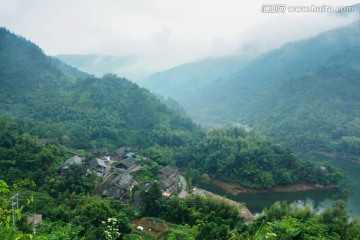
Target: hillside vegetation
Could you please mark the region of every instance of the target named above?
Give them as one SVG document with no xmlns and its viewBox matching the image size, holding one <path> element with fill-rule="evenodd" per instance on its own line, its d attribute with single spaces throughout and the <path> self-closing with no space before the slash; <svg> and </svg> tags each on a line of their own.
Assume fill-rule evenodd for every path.
<svg viewBox="0 0 360 240">
<path fill-rule="evenodd" d="M 200 78 L 201 74 L 195 72 L 190 78 L 187 71 L 180 67 L 156 74 L 141 82 L 152 91 L 161 94 L 170 96 L 183 105 L 188 115 L 198 122 L 206 124 L 222 124 L 232 122 L 245 124 L 267 135 L 281 143 L 303 148 L 331 151 L 338 151 L 348 155 L 359 155 L 358 125 L 359 85 L 358 79 L 359 71 L 359 56 L 360 22 L 358 21 L 349 25 L 323 33 L 311 38 L 286 44 L 279 48 L 264 54 L 244 64 L 239 64 L 222 77 L 218 76 L 218 81 L 213 81 L 211 76 L 207 77 L 208 81 Z M 181 83 L 180 78 L 193 80 L 193 84 Z M 186 95 L 180 95 L 176 92 L 186 92 Z M 196 67 L 196 62 L 187 68 Z M 200 81 L 203 86 L 197 87 Z"/>
<path fill-rule="evenodd" d="M 192 121 L 169 109 L 146 90 L 141 88 L 125 79 L 109 74 L 99 78 L 83 74 L 81 78 L 75 78 L 82 74 L 77 70 L 64 72 L 64 64 L 45 56 L 37 46 L 22 38 L 12 34 L 5 29 L 1 29 L 0 67 L 0 114 L 10 116 L 19 121 L 26 130 L 42 138 L 57 137 L 61 143 L 79 148 L 106 147 L 112 148 L 122 145 L 150 146 L 165 135 L 177 135 L 179 131 L 191 131 L 197 128 Z"/>
<path fill-rule="evenodd" d="M 344 201 L 322 214 L 306 210 L 290 210 L 286 207 L 264 212 L 264 217 L 251 226 L 246 226 L 237 208 L 224 202 L 200 196 L 191 196 L 181 199 L 176 196 L 165 198 L 159 184 L 159 170 L 165 166 L 176 165 L 190 183 L 196 184 L 205 173 L 209 176 L 255 188 L 271 188 L 276 185 L 284 185 L 304 181 L 314 184 L 338 184 L 342 176 L 338 170 L 327 164 L 319 164 L 312 161 L 299 159 L 294 152 L 272 143 L 270 139 L 234 126 L 210 130 L 199 127 L 192 120 L 169 108 L 148 91 L 125 79 L 109 74 L 99 78 L 85 74 L 59 61 L 44 55 L 41 49 L 29 41 L 0 27 L 0 208 L 0 239 L 156 239 L 149 233 L 151 229 L 161 239 L 235 239 L 262 238 L 270 232 L 285 238 L 292 236 L 317 236 L 316 227 L 321 227 L 321 235 L 335 239 L 339 236 L 350 239 L 358 236 L 359 225 L 354 221 L 347 220 Z M 117 200 L 104 194 L 100 196 L 98 191 L 107 178 L 89 167 L 91 161 L 99 156 L 88 151 L 105 147 L 111 150 L 132 145 L 144 154 L 132 160 L 138 165 L 133 175 L 135 184 L 129 188 L 127 198 Z M 41 213 L 44 222 L 37 226 L 26 223 L 26 215 L 31 217 L 35 213 Z M 65 161 L 75 154 L 84 158 L 84 163 L 64 165 Z M 154 226 L 145 232 L 136 229 L 139 222 Z M 125 172 L 110 165 L 102 173 L 109 167 L 110 174 Z M 293 232 L 284 231 L 283 225 L 293 226 Z M 275 227 L 270 229 L 262 223 L 266 222 Z"/>
</svg>

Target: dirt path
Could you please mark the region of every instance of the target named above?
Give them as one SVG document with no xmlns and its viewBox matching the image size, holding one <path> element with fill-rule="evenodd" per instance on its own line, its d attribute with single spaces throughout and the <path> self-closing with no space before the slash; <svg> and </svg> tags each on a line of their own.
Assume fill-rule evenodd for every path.
<svg viewBox="0 0 360 240">
<path fill-rule="evenodd" d="M 219 199 L 224 201 L 234 206 L 238 209 L 239 213 L 244 219 L 247 224 L 251 224 L 253 220 L 253 217 L 251 213 L 244 205 L 240 203 L 221 196 L 203 189 L 195 187 L 194 190 L 191 194 L 197 194 L 203 196 L 209 196 L 215 199 Z M 185 176 L 179 175 L 181 186 L 182 184 L 182 189 L 180 193 L 178 195 L 179 198 L 185 198 L 188 194 L 187 190 L 186 192 L 187 187 L 187 183 L 184 177 Z"/>
<path fill-rule="evenodd" d="M 244 205 L 240 203 L 229 199 L 224 197 L 200 188 L 196 188 L 196 190 L 191 194 L 196 194 L 204 196 L 209 196 L 215 199 L 218 199 L 226 202 L 234 206 L 238 209 L 239 213 L 244 219 L 246 223 L 247 224 L 251 224 L 253 221 L 253 217 L 251 213 Z"/>
<path fill-rule="evenodd" d="M 137 166 L 128 172 L 130 173 L 135 172 L 140 170 L 142 166 L 139 165 Z"/>
<path fill-rule="evenodd" d="M 178 195 L 179 198 L 185 198 L 188 194 L 186 190 L 187 188 L 187 183 L 185 179 L 182 175 L 179 175 L 180 181 L 182 188 L 181 192 Z"/>
</svg>

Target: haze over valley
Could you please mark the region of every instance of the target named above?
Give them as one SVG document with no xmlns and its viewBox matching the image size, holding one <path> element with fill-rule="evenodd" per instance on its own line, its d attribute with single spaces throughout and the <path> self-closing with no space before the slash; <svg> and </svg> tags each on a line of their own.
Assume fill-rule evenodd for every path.
<svg viewBox="0 0 360 240">
<path fill-rule="evenodd" d="M 359 5 L 354 1 L 288 1 L 285 5 L 260 1 L 182 1 L 170 3 L 164 0 L 108 1 L 35 1 L 5 0 L 0 3 L 0 139 L 0 239 L 161 239 L 165 240 L 180 239 L 360 239 L 360 174 L 360 30 Z"/>
</svg>

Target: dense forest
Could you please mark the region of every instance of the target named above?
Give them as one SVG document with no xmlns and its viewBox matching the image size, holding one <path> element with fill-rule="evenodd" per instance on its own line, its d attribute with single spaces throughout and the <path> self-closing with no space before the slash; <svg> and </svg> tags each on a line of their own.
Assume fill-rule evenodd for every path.
<svg viewBox="0 0 360 240">
<path fill-rule="evenodd" d="M 316 163 L 310 160 L 300 160 L 294 151 L 282 147 L 273 143 L 267 138 L 252 132 L 247 133 L 244 129 L 237 127 L 229 127 L 211 130 L 199 144 L 196 150 L 199 155 L 195 158 L 194 166 L 204 172 L 208 172 L 216 178 L 254 188 L 271 188 L 277 185 L 287 185 L 299 182 L 305 182 L 313 184 L 317 183 L 326 185 L 331 184 L 338 184 L 342 178 L 342 173 L 330 165 L 322 163 Z"/>
<path fill-rule="evenodd" d="M 132 205 L 126 204 L 112 198 L 103 198 L 95 192 L 95 188 L 100 182 L 98 177 L 94 174 L 87 176 L 79 174 L 79 169 L 75 167 L 71 169 L 68 175 L 60 175 L 58 168 L 69 155 L 64 147 L 54 144 L 45 144 L 35 137 L 23 132 L 19 125 L 3 116 L 0 120 L 1 130 L 0 134 L 1 162 L 0 183 L 0 238 L 5 239 L 137 239 L 157 239 L 149 237 L 146 233 L 134 232 L 134 224 L 138 222 L 156 222 L 161 229 L 152 229 L 167 239 L 261 239 L 265 238 L 276 239 L 310 239 L 355 239 L 360 237 L 360 226 L 355 220 L 349 221 L 345 209 L 345 202 L 348 196 L 346 192 L 335 201 L 335 206 L 320 213 L 308 206 L 304 207 L 277 203 L 264 211 L 251 225 L 246 225 L 240 216 L 237 208 L 223 201 L 197 195 L 190 195 L 183 200 L 175 196 L 171 198 L 163 198 L 159 185 L 155 184 L 146 192 L 142 193 L 143 207 L 139 210 Z M 41 212 L 43 220 L 40 227 L 36 226 L 36 234 L 31 224 L 26 224 L 25 216 Z M 10 205 L 9 193 L 11 197 L 18 193 L 18 201 L 21 207 L 16 212 L 16 230 L 12 224 L 12 211 Z M 237 135 L 245 136 L 241 129 L 237 129 Z"/>
<path fill-rule="evenodd" d="M 20 37 L 13 35 L 5 29 L 1 29 L 0 34 L 1 39 L 0 78 L 0 99 L 2 103 L 0 109 L 0 114 L 14 117 L 19 121 L 26 131 L 37 135 L 42 138 L 48 138 L 57 137 L 62 144 L 68 145 L 79 148 L 88 148 L 105 147 L 114 148 L 120 145 L 132 145 L 148 147 L 156 143 L 158 138 L 161 142 L 165 135 L 169 138 L 176 138 L 180 131 L 189 132 L 198 128 L 190 119 L 170 110 L 153 95 L 127 80 L 108 74 L 101 78 L 90 76 L 75 71 L 70 71 L 62 64 L 44 55 L 39 47 Z M 78 75 L 83 76 L 77 80 Z"/>
<path fill-rule="evenodd" d="M 171 97 L 180 103 L 191 117 L 199 122 L 211 125 L 215 125 L 232 122 L 250 126 L 280 143 L 299 148 L 324 151 L 339 152 L 347 157 L 358 156 L 360 147 L 359 142 L 358 124 L 359 86 L 358 82 L 359 68 L 359 48 L 360 22 L 357 21 L 349 25 L 323 33 L 311 38 L 286 44 L 281 47 L 254 58 L 239 57 L 238 62 L 227 74 L 209 76 L 204 67 L 190 74 L 192 68 L 207 63 L 209 69 L 214 69 L 211 64 L 215 62 L 229 61 L 229 59 L 217 59 L 184 65 L 151 76 L 139 83 L 156 93 Z M 190 79 L 194 84 L 179 81 L 180 78 Z M 221 68 L 217 73 L 222 73 Z"/>
<path fill-rule="evenodd" d="M 134 229 L 139 222 L 146 222 L 155 226 L 152 230 L 166 239 L 257 239 L 274 236 L 284 239 L 296 236 L 303 240 L 308 236 L 327 236 L 331 239 L 353 239 L 359 236 L 359 224 L 354 220 L 349 220 L 344 209 L 345 196 L 340 198 L 335 207 L 322 213 L 307 209 L 296 209 L 285 204 L 265 210 L 262 216 L 250 225 L 246 225 L 235 206 L 219 200 L 197 195 L 190 195 L 183 199 L 176 196 L 164 198 L 157 182 L 159 169 L 169 165 L 177 166 L 188 182 L 196 184 L 204 174 L 216 178 L 254 188 L 265 188 L 270 189 L 276 185 L 286 185 L 299 182 L 307 182 L 313 184 L 338 184 L 343 174 L 329 164 L 317 164 L 311 160 L 301 159 L 291 150 L 275 144 L 270 139 L 236 126 L 208 129 L 202 128 L 178 111 L 171 109 L 148 91 L 125 79 L 109 73 L 100 78 L 83 73 L 43 54 L 41 48 L 1 27 L 0 33 L 0 238 L 5 239 L 155 239 L 144 232 Z M 61 170 L 65 161 L 75 154 L 85 158 L 86 164 L 93 158 L 99 156 L 89 153 L 87 149 L 107 148 L 112 151 L 122 146 L 135 146 L 144 155 L 134 160 L 141 167 L 134 175 L 137 184 L 130 193 L 126 202 L 99 194 L 103 181 L 96 173 L 84 172 L 80 166 L 71 165 L 65 174 Z M 26 225 L 26 216 L 41 212 L 43 219 L 41 226 Z M 312 230 L 318 226 L 322 228 L 320 233 Z M 291 226 L 291 232 L 287 231 L 284 226 Z M 154 183 L 145 190 L 150 180 Z"/>
</svg>

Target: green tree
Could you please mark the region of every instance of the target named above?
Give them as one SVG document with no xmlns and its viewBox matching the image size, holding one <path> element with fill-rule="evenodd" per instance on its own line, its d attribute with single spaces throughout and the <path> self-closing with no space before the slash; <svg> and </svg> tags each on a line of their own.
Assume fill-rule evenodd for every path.
<svg viewBox="0 0 360 240">
<path fill-rule="evenodd" d="M 203 173 L 201 176 L 201 182 L 206 183 L 210 183 L 211 181 L 211 180 L 208 174 L 207 173 Z"/>
<path fill-rule="evenodd" d="M 143 215 L 148 216 L 154 216 L 156 217 L 160 215 L 163 209 L 163 207 L 162 192 L 160 186 L 157 182 L 154 182 L 148 190 L 141 193 L 143 208 Z"/>
</svg>

